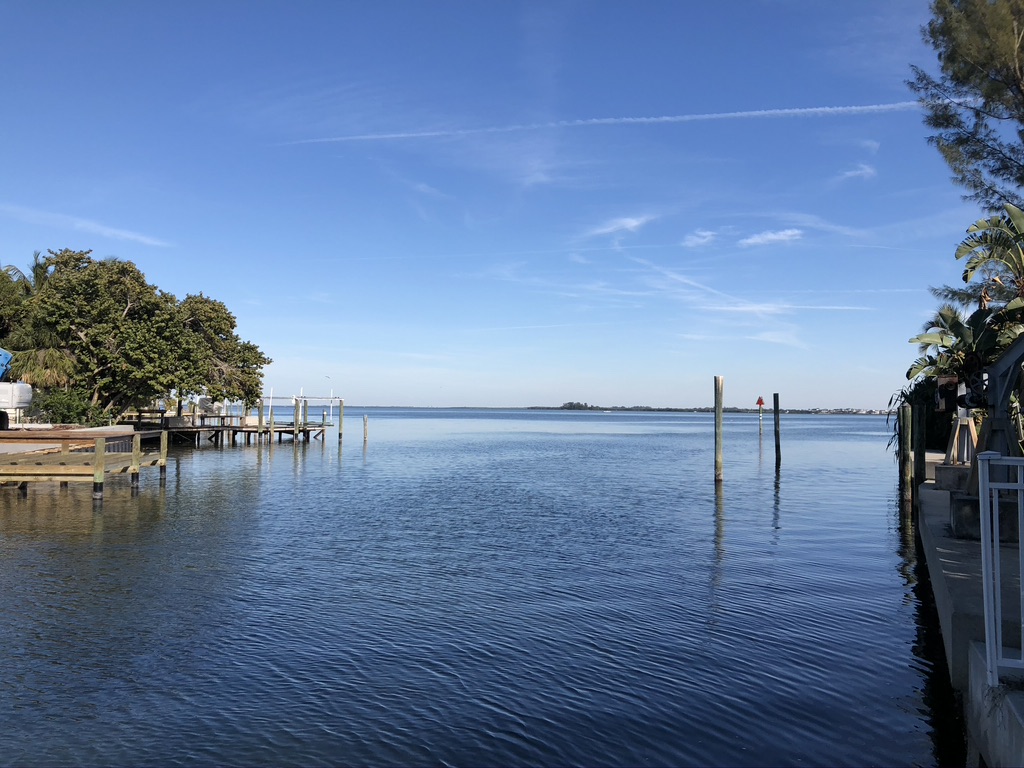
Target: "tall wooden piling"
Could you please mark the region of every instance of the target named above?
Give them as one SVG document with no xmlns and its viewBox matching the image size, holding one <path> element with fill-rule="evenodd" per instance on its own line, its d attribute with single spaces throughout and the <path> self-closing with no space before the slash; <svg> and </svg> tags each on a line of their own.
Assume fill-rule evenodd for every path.
<svg viewBox="0 0 1024 768">
<path fill-rule="evenodd" d="M 133 488 L 137 488 L 140 480 L 141 460 L 142 456 L 141 441 L 141 435 L 137 432 L 133 434 L 132 444 L 131 463 L 129 468 L 130 478 L 130 484 Z"/>
<path fill-rule="evenodd" d="M 908 502 L 912 501 L 913 489 L 911 435 L 912 428 L 911 405 L 902 405 L 898 410 L 898 420 L 899 442 L 898 451 L 900 471 L 900 487 L 901 501 Z"/>
<path fill-rule="evenodd" d="M 106 441 L 104 437 L 95 438 L 95 450 L 93 470 L 93 487 L 92 498 L 100 501 L 103 497 L 103 493 L 105 466 L 105 457 Z"/>
<path fill-rule="evenodd" d="M 774 427 L 775 457 L 776 470 L 781 466 L 781 451 L 780 428 L 780 410 L 779 393 L 773 393 Z"/>
<path fill-rule="evenodd" d="M 915 489 L 926 480 L 926 427 L 927 413 L 923 405 L 913 405 L 912 410 L 912 424 L 911 433 L 913 456 L 913 484 Z"/>
<path fill-rule="evenodd" d="M 363 438 L 364 446 L 368 441 L 368 415 L 364 414 L 363 417 Z"/>
<path fill-rule="evenodd" d="M 338 434 L 339 442 L 342 441 L 343 433 L 344 407 L 344 399 L 339 399 L 339 423 Z"/>
<path fill-rule="evenodd" d="M 723 458 L 722 441 L 723 419 L 723 400 L 724 380 L 723 376 L 714 376 L 714 414 L 715 436 L 714 477 L 716 483 L 723 482 Z"/>
<path fill-rule="evenodd" d="M 167 459 L 169 440 L 169 434 L 167 429 L 161 430 L 160 441 L 160 451 L 158 463 L 159 471 L 159 486 L 163 488 L 166 484 L 167 464 Z"/>
</svg>

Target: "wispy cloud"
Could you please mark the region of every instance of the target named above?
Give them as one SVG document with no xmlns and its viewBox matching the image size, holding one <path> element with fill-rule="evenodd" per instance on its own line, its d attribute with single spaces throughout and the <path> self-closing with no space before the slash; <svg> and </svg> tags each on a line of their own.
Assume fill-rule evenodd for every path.
<svg viewBox="0 0 1024 768">
<path fill-rule="evenodd" d="M 357 134 L 299 140 L 288 144 L 303 144 L 372 141 L 385 141 L 438 138 L 454 138 L 482 134 L 505 133 L 544 130 L 548 129 L 635 125 L 650 125 L 710 121 L 801 117 L 830 117 L 916 110 L 921 107 L 915 100 L 882 104 L 851 106 L 828 106 L 797 108 L 789 108 L 661 116 L 619 117 L 595 118 L 458 129 L 419 130 Z"/>
<path fill-rule="evenodd" d="M 632 233 L 636 232 L 646 224 L 656 219 L 657 215 L 649 214 L 632 217 L 622 217 L 609 220 L 602 224 L 586 232 L 583 237 L 591 237 L 604 236 L 628 232 Z"/>
<path fill-rule="evenodd" d="M 847 226 L 830 222 L 814 214 L 794 212 L 770 214 L 772 218 L 778 219 L 781 223 L 790 224 L 799 228 L 814 230 L 851 237 L 857 237 L 864 236 L 864 232 Z"/>
<path fill-rule="evenodd" d="M 685 237 L 681 244 L 683 247 L 692 248 L 709 244 L 716 238 L 716 232 L 699 229 Z"/>
<path fill-rule="evenodd" d="M 81 231 L 111 239 L 135 242 L 154 247 L 170 247 L 169 243 L 150 236 L 128 230 L 108 226 L 99 222 L 63 214 L 43 211 L 14 205 L 0 204 L 0 214 L 28 223 L 43 226 Z"/>
<path fill-rule="evenodd" d="M 748 337 L 750 340 L 795 347 L 801 349 L 806 349 L 807 347 L 796 335 L 792 330 L 777 330 L 775 331 L 764 331 Z"/>
<path fill-rule="evenodd" d="M 737 243 L 741 247 L 748 247 L 790 242 L 800 239 L 803 235 L 803 230 L 792 228 L 783 230 L 767 231 L 742 239 Z"/>
<path fill-rule="evenodd" d="M 444 199 L 450 198 L 451 196 L 423 182 L 410 182 L 410 186 L 412 190 L 421 195 L 428 197 Z"/>
<path fill-rule="evenodd" d="M 874 167 L 860 162 L 856 168 L 842 173 L 834 180 L 840 182 L 852 179 L 871 179 L 878 175 Z"/>
<path fill-rule="evenodd" d="M 710 305 L 701 308 L 708 311 L 748 313 L 760 315 L 772 315 L 787 314 L 792 312 L 813 310 L 820 311 L 872 311 L 871 307 L 848 305 L 797 305 L 777 303 L 773 304 L 752 304 L 747 304 L 723 306 L 719 305 Z"/>
<path fill-rule="evenodd" d="M 872 154 L 874 154 L 878 152 L 880 148 L 880 143 L 876 140 L 867 139 L 859 141 L 859 145 L 865 149 Z"/>
</svg>

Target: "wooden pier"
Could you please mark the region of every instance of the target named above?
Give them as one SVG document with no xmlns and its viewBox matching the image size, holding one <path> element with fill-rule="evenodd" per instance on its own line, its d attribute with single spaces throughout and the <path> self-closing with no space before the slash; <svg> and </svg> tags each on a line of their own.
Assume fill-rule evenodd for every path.
<svg viewBox="0 0 1024 768">
<path fill-rule="evenodd" d="M 131 415 L 126 421 L 137 429 L 156 429 L 169 431 L 172 441 L 190 444 L 199 447 L 204 439 L 216 445 L 235 445 L 241 437 L 246 445 L 266 440 L 282 442 L 286 436 L 297 442 L 323 438 L 326 428 L 335 425 L 325 417 L 319 422 L 308 420 L 308 407 L 301 410 L 302 419 L 296 421 L 275 423 L 272 412 L 269 420 L 264 419 L 262 413 L 257 417 L 235 414 L 215 414 L 193 413 L 175 416 L 163 411 L 141 411 Z"/>
<path fill-rule="evenodd" d="M 128 432 L 121 430 L 35 430 L 0 431 L 0 484 L 17 484 L 22 494 L 26 494 L 29 482 L 93 482 L 93 499 L 102 499 L 107 475 L 128 474 L 133 491 L 138 487 L 142 467 L 159 467 L 161 485 L 166 479 L 168 436 L 167 431 L 151 430 Z M 157 450 L 143 447 L 143 439 L 159 445 Z"/>
<path fill-rule="evenodd" d="M 93 482 L 93 499 L 102 500 L 105 478 L 119 474 L 129 475 L 133 493 L 137 492 L 142 467 L 159 467 L 161 487 L 165 484 L 168 447 L 172 441 L 200 447 L 204 439 L 217 446 L 236 445 L 242 438 L 247 446 L 253 442 L 283 442 L 287 436 L 295 443 L 324 438 L 327 428 L 334 426 L 325 409 L 319 422 L 309 420 L 309 399 L 294 398 L 294 421 L 275 423 L 272 407 L 266 421 L 261 409 L 258 415 L 204 413 L 195 411 L 178 416 L 161 409 L 146 409 L 134 412 L 116 427 L 105 428 L 35 429 L 0 430 L 0 486 L 17 486 L 24 496 L 31 482 L 57 482 L 63 487 L 72 482 Z M 343 431 L 344 400 L 331 397 L 338 402 L 338 438 L 340 443 Z M 364 416 L 364 444 L 366 440 L 366 421 Z"/>
</svg>

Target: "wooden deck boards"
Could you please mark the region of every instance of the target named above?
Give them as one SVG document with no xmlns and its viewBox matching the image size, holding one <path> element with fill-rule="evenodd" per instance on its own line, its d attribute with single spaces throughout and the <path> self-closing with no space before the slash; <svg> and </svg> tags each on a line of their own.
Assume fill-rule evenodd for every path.
<svg viewBox="0 0 1024 768">
<path fill-rule="evenodd" d="M 0 433 L 0 445 L 17 444 L 20 450 L 0 454 L 0 484 L 17 484 L 24 493 L 29 482 L 93 482 L 93 498 L 102 499 L 105 476 L 129 473 L 133 487 L 137 485 L 140 472 L 143 467 L 160 467 L 161 483 L 165 479 L 168 437 L 166 432 L 156 431 L 143 432 L 62 430 L 27 430 L 21 432 L 9 431 Z M 161 446 L 158 451 L 142 449 L 142 438 L 159 436 Z M 32 450 L 32 444 L 40 445 L 40 449 Z"/>
</svg>

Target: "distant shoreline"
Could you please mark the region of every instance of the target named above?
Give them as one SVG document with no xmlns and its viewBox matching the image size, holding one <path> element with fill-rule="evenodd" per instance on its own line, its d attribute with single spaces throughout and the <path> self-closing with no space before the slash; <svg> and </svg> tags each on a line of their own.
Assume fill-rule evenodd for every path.
<svg viewBox="0 0 1024 768">
<path fill-rule="evenodd" d="M 423 410 L 535 411 L 564 412 L 617 413 L 714 413 L 713 406 L 695 407 L 612 406 L 608 407 L 592 406 L 584 408 L 568 408 L 561 406 L 421 406 L 381 405 L 363 406 L 348 404 L 349 408 Z M 890 409 L 820 408 L 809 409 L 792 408 L 780 408 L 780 414 L 801 415 L 885 416 L 896 412 Z M 754 408 L 723 407 L 723 414 L 757 414 L 760 409 Z M 761 412 L 767 414 L 773 414 L 772 408 L 764 408 Z"/>
</svg>

